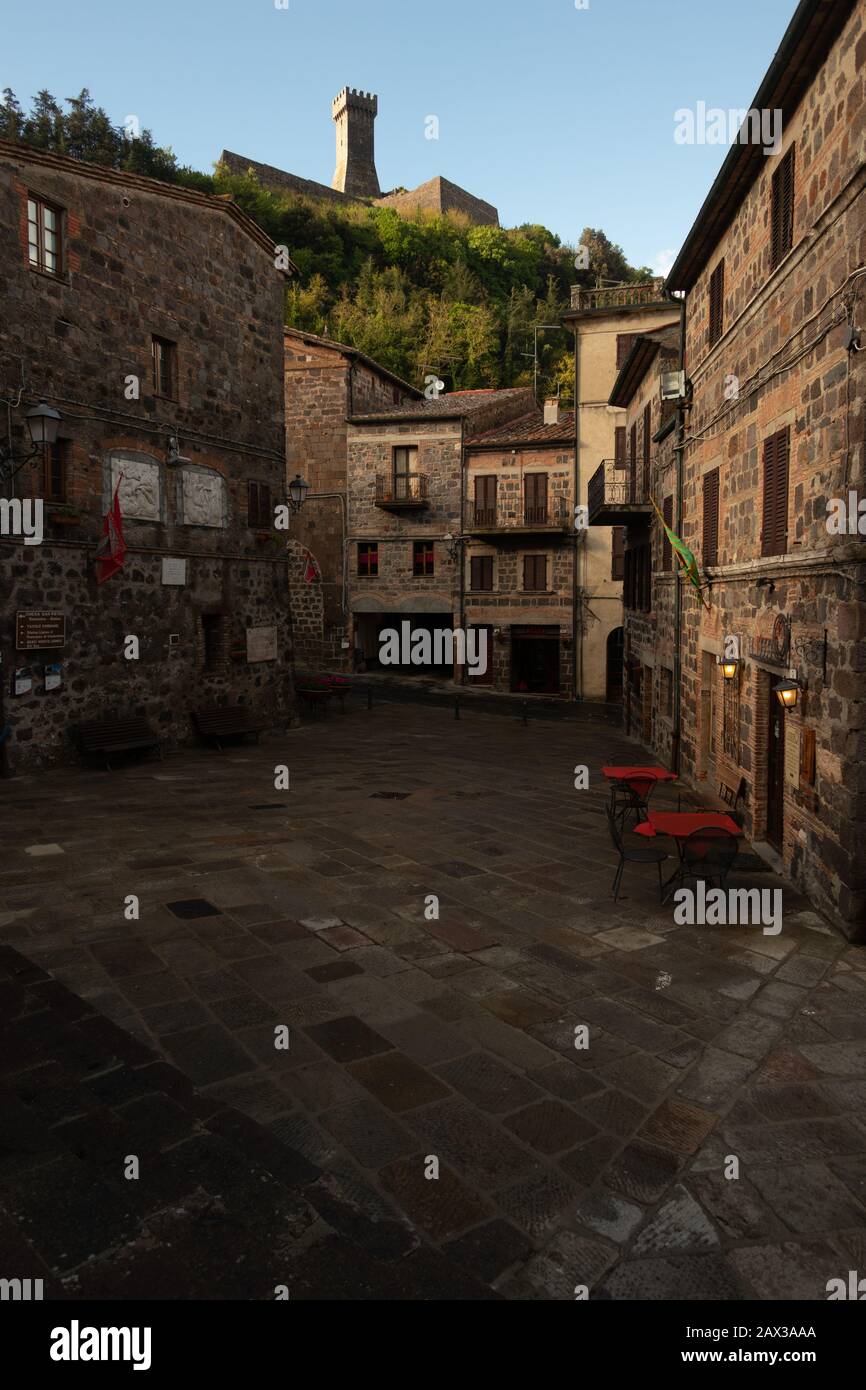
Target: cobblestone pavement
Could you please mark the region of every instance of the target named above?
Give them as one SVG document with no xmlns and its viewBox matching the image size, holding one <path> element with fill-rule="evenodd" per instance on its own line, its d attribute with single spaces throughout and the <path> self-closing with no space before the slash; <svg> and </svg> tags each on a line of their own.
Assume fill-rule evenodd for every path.
<svg viewBox="0 0 866 1390">
<path fill-rule="evenodd" d="M 202 1162 L 210 1178 L 195 1241 L 227 1260 L 232 1244 L 212 1204 L 243 1205 L 255 1250 L 276 1248 L 293 1297 L 330 1287 L 334 1297 L 486 1297 L 572 1300 L 578 1284 L 611 1299 L 826 1299 L 826 1282 L 866 1263 L 866 948 L 852 946 L 787 886 L 780 936 L 752 927 L 679 926 L 658 902 L 653 869 L 628 866 L 619 904 L 610 897 L 615 860 L 605 827 L 602 764 L 639 757 L 638 746 L 604 725 L 520 723 L 518 719 L 399 705 L 324 719 L 256 747 L 190 752 L 113 771 L 66 771 L 0 784 L 0 938 L 37 967 L 33 988 L 72 990 L 124 1073 L 157 1068 L 148 1087 L 88 1089 L 87 1119 L 64 1096 L 81 1084 L 43 1011 L 17 1061 L 6 1056 L 6 1100 L 39 1108 L 40 1123 L 63 1136 L 63 1157 L 26 1140 L 0 1141 L 0 1205 L 6 1229 L 34 1239 L 68 1190 L 81 1213 L 104 1210 L 76 1189 L 78 1162 L 115 1163 L 134 1148 L 117 1106 L 129 1107 L 171 1172 Z M 36 1244 L 48 1269 L 80 1289 L 82 1260 L 112 1244 L 112 1231 L 81 1232 L 69 1212 L 61 1237 Z M 223 1126 L 233 1160 L 188 1148 L 187 1117 Z M 271 1176 L 283 1161 L 286 1210 L 265 1196 L 256 1229 L 256 1163 Z M 780 887 L 771 872 L 732 875 L 732 887 Z M 51 1163 L 51 1200 L 39 1205 L 38 1163 Z M 242 1295 L 262 1297 L 259 1271 L 246 1282 L 236 1273 Z M 574 790 L 575 765 L 590 766 L 590 790 Z M 276 765 L 290 768 L 290 790 L 274 790 Z M 353 1276 L 341 1241 L 363 1253 Z M 123 916 L 129 894 L 141 901 L 138 921 Z M 137 1262 L 133 1287 L 141 1295 L 149 1266 Z M 439 897 L 439 920 L 425 920 L 425 900 Z M 278 1025 L 289 1026 L 289 1049 L 274 1047 Z M 578 1026 L 589 1027 L 589 1049 L 574 1048 Z M 659 794 L 657 805 L 677 806 L 677 788 Z M 159 1212 L 179 1193 L 168 1179 Z M 51 1006 L 77 1010 L 63 990 Z"/>
</svg>

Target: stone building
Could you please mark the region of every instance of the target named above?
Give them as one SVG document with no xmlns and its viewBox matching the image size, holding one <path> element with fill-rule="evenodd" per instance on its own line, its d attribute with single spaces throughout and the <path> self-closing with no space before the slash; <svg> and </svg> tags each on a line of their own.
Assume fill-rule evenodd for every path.
<svg viewBox="0 0 866 1390">
<path fill-rule="evenodd" d="M 466 628 L 469 616 L 462 521 L 465 509 L 465 462 L 470 439 L 525 416 L 536 407 L 529 389 L 458 391 L 433 399 L 357 411 L 350 417 L 347 436 L 348 598 L 351 646 L 367 669 L 379 669 L 381 631 L 409 622 L 414 629 Z M 436 668 L 444 676 L 462 676 L 453 661 L 444 661 Z M 431 674 L 409 665 L 409 674 Z"/>
<path fill-rule="evenodd" d="M 684 395 L 678 406 L 676 439 L 666 436 L 651 462 L 655 485 L 671 508 L 674 532 L 692 549 L 700 566 L 704 603 L 681 577 L 676 591 L 657 534 L 650 612 L 635 612 L 634 647 L 639 659 L 650 640 L 646 625 L 655 622 L 656 668 L 672 659 L 673 695 L 643 701 L 643 735 L 661 757 L 670 754 L 686 779 L 714 794 L 722 786 L 745 787 L 745 829 L 761 854 L 786 873 L 855 940 L 866 936 L 866 563 L 866 428 L 866 91 L 866 0 L 808 0 L 799 6 L 753 102 L 753 110 L 782 112 L 783 137 L 775 155 L 748 141 L 734 143 L 667 280 L 667 288 L 684 295 Z M 629 522 L 629 548 L 644 546 L 649 520 Z M 622 518 L 606 496 L 597 515 L 602 522 Z M 637 383 L 628 408 L 638 418 L 644 387 Z M 726 677 L 718 661 L 740 649 Z"/>
<path fill-rule="evenodd" d="M 527 415 L 467 440 L 463 534 L 467 537 L 464 565 L 464 605 L 468 626 L 486 628 L 490 660 L 487 672 L 472 682 L 508 692 L 573 696 L 573 637 L 577 599 L 573 577 L 576 540 L 574 501 L 574 413 L 560 413 L 557 401 L 547 402 L 543 416 L 535 408 Z"/>
<path fill-rule="evenodd" d="M 331 186 L 307 179 L 224 149 L 219 161 L 230 173 L 243 175 L 251 170 L 264 186 L 315 199 L 340 202 L 365 202 L 375 205 L 392 207 L 408 217 L 419 212 L 435 214 L 459 212 L 478 225 L 500 225 L 496 207 L 439 175 L 411 190 L 400 187 L 382 194 L 375 162 L 375 120 L 378 113 L 377 95 L 345 87 L 332 102 L 332 115 L 336 129 L 336 167 Z"/>
<path fill-rule="evenodd" d="M 292 550 L 290 560 L 291 597 L 296 664 L 299 670 L 351 671 L 352 663 L 347 600 L 347 422 L 353 414 L 422 400 L 422 393 L 355 349 L 294 328 L 285 329 L 284 348 L 287 479 L 300 473 L 311 486 L 306 502 L 291 524 Z"/>
<path fill-rule="evenodd" d="M 627 434 L 623 407 L 611 403 L 611 390 L 637 336 L 663 328 L 679 319 L 680 307 L 666 295 L 661 279 L 647 283 L 587 290 L 576 286 L 572 288 L 572 303 L 563 320 L 575 334 L 576 463 L 574 493 L 577 505 L 588 507 L 592 525 L 578 534 L 577 585 L 579 610 L 575 631 L 575 691 L 578 699 L 615 702 L 622 700 L 624 628 L 622 610 L 622 584 L 624 572 L 623 536 L 619 522 L 599 517 L 597 510 L 599 482 L 606 477 L 621 476 L 626 456 Z"/>
<path fill-rule="evenodd" d="M 5 755 L 14 771 L 35 768 L 73 756 L 73 726 L 108 713 L 145 715 L 168 744 L 191 738 L 190 710 L 224 702 L 254 704 L 278 725 L 287 722 L 292 706 L 290 629 L 284 535 L 274 529 L 274 506 L 284 498 L 283 273 L 275 268 L 275 248 L 267 236 L 228 200 L 4 142 L 0 146 L 0 276 L 4 306 L 0 326 L 0 395 L 11 404 L 11 442 L 16 463 L 28 455 L 24 416 L 42 400 L 60 415 L 57 443 L 40 451 L 11 478 L 8 457 L 0 497 L 41 501 L 45 520 L 42 544 L 27 544 L 5 524 L 0 539 L 0 644 Z M 122 570 L 98 584 L 93 561 L 117 484 L 127 551 Z"/>
</svg>

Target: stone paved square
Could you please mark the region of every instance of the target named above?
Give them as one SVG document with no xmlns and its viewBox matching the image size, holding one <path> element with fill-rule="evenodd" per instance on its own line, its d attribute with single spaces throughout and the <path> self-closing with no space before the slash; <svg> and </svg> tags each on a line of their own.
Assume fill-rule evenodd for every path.
<svg viewBox="0 0 866 1390">
<path fill-rule="evenodd" d="M 39 1214 L 25 1173 L 42 1160 L 60 1164 L 49 1206 L 64 1231 L 61 1164 L 94 1162 L 86 1202 L 104 1170 L 93 1128 L 68 1129 L 69 1161 L 46 1128 L 24 1123 L 30 1112 L 71 1119 L 117 1103 L 119 1125 L 134 1120 L 145 1063 L 124 1048 L 148 1048 L 178 1068 L 172 1104 L 195 1104 L 194 1127 L 225 1105 L 265 1163 L 327 1184 L 323 1218 L 378 1250 L 383 1240 L 436 1246 L 469 1278 L 500 1281 L 507 1298 L 566 1297 L 568 1236 L 604 1297 L 818 1297 L 819 1277 L 866 1229 L 866 1058 L 856 1020 L 866 994 L 866 952 L 798 921 L 802 900 L 783 885 L 791 920 L 778 943 L 719 927 L 679 928 L 637 878 L 614 905 L 607 874 L 592 889 L 546 891 L 567 881 L 577 855 L 608 864 L 600 764 L 635 756 L 632 745 L 606 726 L 549 724 L 516 746 L 509 720 L 474 713 L 458 722 L 437 711 L 382 705 L 287 735 L 284 757 L 292 766 L 291 824 L 268 830 L 267 857 L 291 851 L 285 862 L 266 860 L 245 808 L 265 795 L 275 750 L 250 747 L 241 763 L 181 752 L 170 761 L 177 774 L 206 781 L 221 822 L 194 821 L 146 764 L 115 770 L 109 785 L 135 809 L 135 835 L 104 808 L 105 774 L 55 773 L 8 789 L 24 803 L 5 824 L 7 859 L 0 871 L 0 937 L 34 967 L 34 996 L 53 981 L 73 991 L 55 1007 L 94 1013 L 64 1059 L 36 1004 L 19 1019 L 1 1060 L 6 1071 L 33 1079 L 6 1123 L 21 1147 L 0 1166 L 0 1209 Z M 528 814 L 535 784 L 555 785 L 581 743 L 597 788 L 580 814 L 579 834 L 552 835 Z M 407 746 L 391 750 L 391 777 L 409 793 L 404 801 L 348 797 L 344 763 L 374 775 L 382 734 L 400 728 Z M 58 880 L 26 853 L 50 802 L 66 916 L 52 910 Z M 87 824 L 112 860 L 112 876 L 71 854 L 86 809 Z M 128 1222 L 120 1190 L 104 1202 L 105 1240 L 123 1239 Z M 112 883 L 143 895 L 140 921 L 119 920 Z M 568 826 L 577 793 L 548 791 L 553 815 Z M 324 852 L 370 882 L 317 871 Z M 170 904 L 212 903 L 214 915 L 177 917 Z M 522 857 L 541 870 L 546 887 L 513 874 Z M 77 1067 L 93 1067 L 86 1105 L 75 1091 Z M 425 921 L 425 898 L 438 894 L 440 920 Z M 723 1176 L 731 1153 L 741 1161 L 738 1183 Z M 429 1155 L 440 1163 L 439 1185 L 423 1176 Z M 120 1026 L 110 1034 L 95 1026 L 102 1009 Z M 275 1028 L 288 1028 L 288 1049 L 274 1048 Z M 589 1027 L 589 1047 L 574 1048 L 578 1026 Z M 480 793 L 469 804 L 456 788 Z"/>
</svg>

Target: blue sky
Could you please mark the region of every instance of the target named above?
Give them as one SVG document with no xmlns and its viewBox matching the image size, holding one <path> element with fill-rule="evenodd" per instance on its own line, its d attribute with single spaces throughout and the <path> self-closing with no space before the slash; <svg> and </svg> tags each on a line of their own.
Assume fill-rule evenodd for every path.
<svg viewBox="0 0 866 1390">
<path fill-rule="evenodd" d="M 87 86 L 118 124 L 134 114 L 161 144 L 171 144 L 180 160 L 209 172 L 222 147 L 329 184 L 335 164 L 330 100 L 346 85 L 378 93 L 377 166 L 382 188 L 412 187 L 439 173 L 498 206 L 504 226 L 539 221 L 572 243 L 585 225 L 599 227 L 623 247 L 632 263 L 665 266 L 689 229 L 726 151 L 717 145 L 677 145 L 674 112 L 703 102 L 727 109 L 748 107 L 796 6 L 794 0 L 592 0 L 580 11 L 573 0 L 287 0 L 200 0 L 41 0 L 7 8 L 0 62 L 0 87 L 11 86 L 23 104 L 43 85 L 61 99 Z M 433 114 L 439 119 L 439 140 L 425 139 L 425 120 Z"/>
</svg>

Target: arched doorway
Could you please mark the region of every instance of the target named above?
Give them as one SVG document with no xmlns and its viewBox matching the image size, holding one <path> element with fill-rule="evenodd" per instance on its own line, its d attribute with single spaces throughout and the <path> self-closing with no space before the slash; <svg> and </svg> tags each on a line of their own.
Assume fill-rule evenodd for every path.
<svg viewBox="0 0 866 1390">
<path fill-rule="evenodd" d="M 623 627 L 617 627 L 610 632 L 607 639 L 606 670 L 606 699 L 608 703 L 622 703 L 623 695 L 624 633 Z"/>
</svg>

